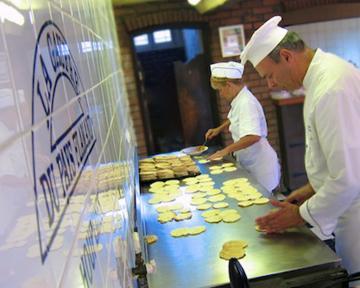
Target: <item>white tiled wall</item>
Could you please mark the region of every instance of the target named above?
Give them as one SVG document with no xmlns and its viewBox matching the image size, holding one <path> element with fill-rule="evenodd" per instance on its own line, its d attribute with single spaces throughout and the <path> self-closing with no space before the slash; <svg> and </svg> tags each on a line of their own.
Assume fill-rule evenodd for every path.
<svg viewBox="0 0 360 288">
<path fill-rule="evenodd" d="M 22 0 L 0 1 L 0 262 L 0 287 L 132 287 L 130 271 L 133 261 L 131 234 L 133 227 L 133 206 L 135 145 L 119 56 L 111 0 Z"/>
<path fill-rule="evenodd" d="M 311 48 L 320 48 L 325 51 L 333 53 L 354 64 L 358 67 L 360 67 L 360 44 L 359 40 L 360 34 L 360 18 L 352 18 L 348 19 L 345 19 L 298 25 L 287 27 L 289 30 L 297 32 Z"/>
</svg>

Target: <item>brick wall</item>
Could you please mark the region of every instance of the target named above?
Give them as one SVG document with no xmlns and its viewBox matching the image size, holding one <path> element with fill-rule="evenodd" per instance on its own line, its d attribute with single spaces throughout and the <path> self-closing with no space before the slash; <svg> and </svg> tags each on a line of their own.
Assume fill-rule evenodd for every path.
<svg viewBox="0 0 360 288">
<path fill-rule="evenodd" d="M 246 42 L 248 41 L 255 30 L 267 20 L 273 16 L 280 14 L 281 5 L 279 0 L 250 0 L 237 3 L 233 3 L 226 5 L 216 12 L 209 15 L 209 24 L 211 31 L 211 58 L 213 62 L 226 61 L 239 61 L 239 57 L 227 58 L 222 58 L 218 31 L 219 27 L 238 24 L 244 24 Z M 243 77 L 249 88 L 257 98 L 263 106 L 267 121 L 268 127 L 268 138 L 270 143 L 277 151 L 280 156 L 280 150 L 276 116 L 275 107 L 270 98 L 269 91 L 265 82 L 258 75 L 252 65 L 248 63 L 245 68 L 245 72 Z M 222 99 L 218 98 L 219 116 L 220 120 L 225 120 L 229 107 Z M 231 135 L 228 133 L 222 136 L 225 145 L 231 143 Z"/>
<path fill-rule="evenodd" d="M 129 7 L 113 7 L 118 28 L 118 36 L 121 47 L 123 48 L 120 55 L 126 77 L 130 86 L 127 87 L 131 113 L 133 119 L 139 155 L 147 155 L 146 140 L 144 128 L 144 122 L 142 118 L 141 109 L 139 101 L 139 92 L 136 83 L 136 72 L 130 36 L 132 32 L 144 29 L 167 25 L 176 25 L 180 24 L 188 25 L 191 23 L 207 23 L 206 17 L 202 16 L 198 13 L 184 1 L 173 1 L 170 3 L 151 3 L 131 6 Z"/>
<path fill-rule="evenodd" d="M 218 27 L 239 24 L 244 24 L 246 41 L 248 40 L 254 31 L 265 21 L 275 15 L 280 13 L 281 5 L 280 0 L 245 0 L 237 2 L 230 2 L 214 12 L 203 15 L 200 14 L 185 1 L 180 0 L 161 4 L 157 2 L 126 7 L 114 7 L 115 15 L 118 28 L 118 35 L 121 47 L 123 48 L 121 58 L 126 76 L 127 89 L 132 117 L 133 117 L 139 154 L 143 156 L 147 154 L 144 132 L 144 129 L 138 97 L 138 93 L 136 85 L 136 78 L 133 60 L 133 53 L 130 40 L 130 34 L 135 31 L 147 28 L 174 24 L 185 25 L 200 23 L 208 26 L 210 32 L 209 43 L 204 43 L 209 47 L 211 62 L 226 61 L 239 61 L 238 57 L 224 59 L 221 55 Z M 265 81 L 261 80 L 251 64 L 247 64 L 245 71 L 244 78 L 249 87 L 262 104 L 267 118 L 269 134 L 268 139 L 273 146 L 279 153 L 279 146 L 278 133 L 275 108 L 271 101 Z M 229 107 L 222 99 L 218 98 L 218 104 L 219 118 L 221 122 L 225 120 L 229 109 Z M 225 145 L 231 143 L 231 136 L 226 132 L 223 136 L 223 141 Z"/>
</svg>

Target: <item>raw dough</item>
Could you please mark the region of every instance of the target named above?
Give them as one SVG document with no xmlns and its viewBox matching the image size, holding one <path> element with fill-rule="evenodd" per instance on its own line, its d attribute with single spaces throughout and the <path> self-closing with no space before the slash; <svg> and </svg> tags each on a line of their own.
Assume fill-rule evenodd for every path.
<svg viewBox="0 0 360 288">
<path fill-rule="evenodd" d="M 237 170 L 237 168 L 235 167 L 227 167 L 223 169 L 225 172 L 232 172 Z"/>
<path fill-rule="evenodd" d="M 151 184 L 150 185 L 151 188 L 157 188 L 162 187 L 166 184 L 162 181 L 157 181 L 155 182 L 154 182 Z"/>
<path fill-rule="evenodd" d="M 238 206 L 243 207 L 248 207 L 252 205 L 253 205 L 253 201 L 240 201 L 242 202 L 238 202 Z"/>
<path fill-rule="evenodd" d="M 245 252 L 244 248 L 248 247 L 247 246 L 247 242 L 240 240 L 233 240 L 227 242 L 223 244 L 222 249 L 219 254 L 220 259 L 229 260 L 232 258 L 236 258 L 239 259 L 244 257 L 245 256 Z"/>
<path fill-rule="evenodd" d="M 197 199 L 192 199 L 190 204 L 195 206 L 203 204 L 208 201 L 207 200 L 206 198 L 195 198 Z"/>
<path fill-rule="evenodd" d="M 165 184 L 170 186 L 171 185 L 176 185 L 180 184 L 180 181 L 178 180 L 168 180 L 164 182 L 166 183 Z"/>
<path fill-rule="evenodd" d="M 223 216 L 222 218 L 223 222 L 230 223 L 232 223 L 237 221 L 242 217 L 238 214 L 232 213 L 233 214 L 228 214 Z"/>
<path fill-rule="evenodd" d="M 235 246 L 239 246 L 243 248 L 246 248 L 248 246 L 247 242 L 246 242 L 243 240 L 230 240 L 232 241 L 228 241 L 223 244 L 223 249 L 228 249 Z"/>
<path fill-rule="evenodd" d="M 188 230 L 190 235 L 197 235 L 202 233 L 206 231 L 206 227 L 204 226 L 194 226 L 196 227 L 188 228 L 190 230 Z"/>
<path fill-rule="evenodd" d="M 145 242 L 148 244 L 152 244 L 156 242 L 157 242 L 158 238 L 156 235 L 147 235 L 143 238 L 145 238 Z"/>
<path fill-rule="evenodd" d="M 220 202 L 213 204 L 213 208 L 218 209 L 225 208 L 229 206 L 230 205 L 226 202 Z"/>
<path fill-rule="evenodd" d="M 206 217 L 205 220 L 206 222 L 211 223 L 218 223 L 222 221 L 222 217 L 220 215 L 216 215 L 214 216 Z"/>
<path fill-rule="evenodd" d="M 175 216 L 174 218 L 176 221 L 180 221 L 184 220 L 189 219 L 192 217 L 192 213 L 190 212 L 186 213 L 181 213 Z"/>
<path fill-rule="evenodd" d="M 215 169 L 217 170 L 213 169 L 215 170 L 211 170 L 210 174 L 215 175 L 223 173 L 223 170 L 221 169 Z"/>
<path fill-rule="evenodd" d="M 212 196 L 207 199 L 211 202 L 218 202 L 223 201 L 226 197 L 226 196 L 222 194 L 217 194 L 219 195 Z"/>
<path fill-rule="evenodd" d="M 205 203 L 198 205 L 196 208 L 199 210 L 206 210 L 212 207 L 212 204 L 210 203 Z"/>
<path fill-rule="evenodd" d="M 253 203 L 256 204 L 260 205 L 265 204 L 270 202 L 271 201 L 267 198 L 261 197 L 263 198 L 259 198 L 255 200 L 253 200 Z"/>
<path fill-rule="evenodd" d="M 212 196 L 216 195 L 221 193 L 221 190 L 219 189 L 215 189 L 213 188 L 207 191 L 207 195 Z"/>
<path fill-rule="evenodd" d="M 189 236 L 197 235 L 206 231 L 206 227 L 204 226 L 196 226 L 192 227 L 188 227 L 190 228 L 185 227 L 183 228 L 179 228 L 175 229 L 170 232 L 171 236 L 175 237 L 179 237 L 186 236 L 191 235 Z"/>
<path fill-rule="evenodd" d="M 225 163 L 221 165 L 222 167 L 223 168 L 232 167 L 236 165 L 232 163 Z"/>
<path fill-rule="evenodd" d="M 234 249 L 230 250 L 223 250 L 219 253 L 219 257 L 222 259 L 226 260 L 230 260 L 231 258 L 235 258 L 240 259 L 244 257 L 245 255 L 245 251 L 243 249 L 239 249 L 237 250 Z"/>
</svg>

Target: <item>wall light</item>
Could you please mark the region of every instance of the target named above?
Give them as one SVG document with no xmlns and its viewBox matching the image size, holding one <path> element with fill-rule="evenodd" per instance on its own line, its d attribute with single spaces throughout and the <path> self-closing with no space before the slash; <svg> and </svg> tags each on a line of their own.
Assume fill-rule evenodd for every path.
<svg viewBox="0 0 360 288">
<path fill-rule="evenodd" d="M 230 0 L 201 0 L 195 7 L 195 8 L 199 13 L 203 14 L 215 9 L 219 7 L 229 1 Z"/>
<path fill-rule="evenodd" d="M 15 8 L 1 1 L 0 2 L 0 19 L 2 23 L 4 23 L 6 19 L 7 20 L 21 26 L 24 24 L 25 20 L 23 15 Z"/>
<path fill-rule="evenodd" d="M 190 5 L 194 6 L 198 4 L 198 3 L 202 1 L 200 0 L 187 0 Z"/>
</svg>

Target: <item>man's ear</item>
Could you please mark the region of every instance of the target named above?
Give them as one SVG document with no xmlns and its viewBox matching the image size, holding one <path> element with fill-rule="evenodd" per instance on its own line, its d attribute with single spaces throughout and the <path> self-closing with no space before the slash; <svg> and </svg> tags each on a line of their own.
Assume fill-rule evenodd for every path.
<svg viewBox="0 0 360 288">
<path fill-rule="evenodd" d="M 280 53 L 280 56 L 285 62 L 290 63 L 293 59 L 293 55 L 292 51 L 291 51 L 287 49 L 281 49 L 279 53 Z"/>
</svg>

